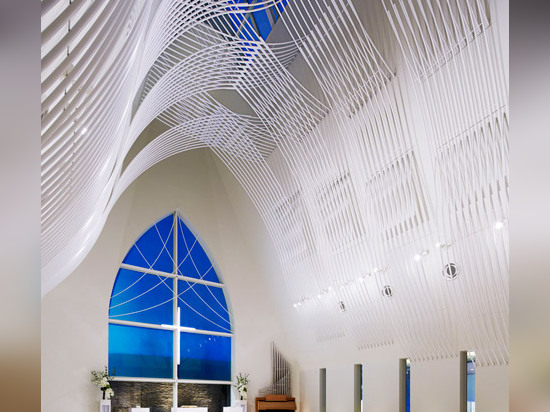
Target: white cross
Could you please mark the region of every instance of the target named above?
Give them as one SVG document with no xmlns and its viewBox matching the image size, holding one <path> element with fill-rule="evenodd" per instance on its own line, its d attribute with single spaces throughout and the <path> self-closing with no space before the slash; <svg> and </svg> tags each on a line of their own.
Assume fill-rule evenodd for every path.
<svg viewBox="0 0 550 412">
<path fill-rule="evenodd" d="M 181 318 L 180 307 L 178 307 L 177 310 L 176 322 L 172 325 L 165 324 L 161 324 L 162 327 L 168 329 L 172 330 L 177 333 L 175 333 L 174 351 L 174 356 L 177 361 L 177 365 L 181 364 L 180 363 L 180 332 L 192 332 L 196 331 L 196 328 L 181 326 Z M 174 372 L 177 374 L 177 371 Z M 174 377 L 177 378 L 177 376 Z"/>
</svg>

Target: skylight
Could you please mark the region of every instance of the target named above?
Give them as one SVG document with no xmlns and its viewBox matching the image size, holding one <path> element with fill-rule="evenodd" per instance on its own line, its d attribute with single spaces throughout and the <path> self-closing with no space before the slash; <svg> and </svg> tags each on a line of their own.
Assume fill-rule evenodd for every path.
<svg viewBox="0 0 550 412">
<path fill-rule="evenodd" d="M 227 35 L 235 36 L 247 41 L 258 41 L 261 37 L 265 42 L 288 3 L 288 0 L 283 0 L 270 7 L 265 8 L 258 0 L 232 0 L 228 2 L 236 5 L 234 6 L 229 6 L 227 10 L 234 12 L 227 15 L 215 17 L 209 21 L 213 27 Z M 248 6 L 243 5 L 248 4 Z"/>
</svg>

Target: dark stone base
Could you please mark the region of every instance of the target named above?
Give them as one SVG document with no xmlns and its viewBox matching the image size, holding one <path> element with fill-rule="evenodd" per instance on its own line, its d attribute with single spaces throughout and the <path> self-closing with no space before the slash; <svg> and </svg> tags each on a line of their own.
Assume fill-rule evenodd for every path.
<svg viewBox="0 0 550 412">
<path fill-rule="evenodd" d="M 116 395 L 111 399 L 112 412 L 128 412 L 128 408 L 138 406 L 151 408 L 151 412 L 170 412 L 172 405 L 172 384 L 168 383 L 156 383 L 114 381 L 110 383 Z M 190 384 L 184 384 L 180 383 L 178 386 L 178 406 L 185 405 L 193 405 L 201 407 L 207 407 L 209 412 L 223 412 L 223 406 L 229 406 L 230 402 L 230 385 Z"/>
</svg>

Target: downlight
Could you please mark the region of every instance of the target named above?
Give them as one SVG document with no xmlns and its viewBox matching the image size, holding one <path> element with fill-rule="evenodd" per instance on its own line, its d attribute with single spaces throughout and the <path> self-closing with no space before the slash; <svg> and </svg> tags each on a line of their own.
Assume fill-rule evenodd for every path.
<svg viewBox="0 0 550 412">
<path fill-rule="evenodd" d="M 456 279 L 459 273 L 459 269 L 457 264 L 455 263 L 447 263 L 443 268 L 443 269 L 442 273 L 445 278 L 449 280 L 452 280 Z"/>
<path fill-rule="evenodd" d="M 389 285 L 385 285 L 382 290 L 382 294 L 384 297 L 389 299 L 390 298 L 393 296 L 393 292 L 391 286 Z"/>
<path fill-rule="evenodd" d="M 345 312 L 346 311 L 346 307 L 343 301 L 339 301 L 338 305 L 339 309 L 341 312 Z"/>
</svg>

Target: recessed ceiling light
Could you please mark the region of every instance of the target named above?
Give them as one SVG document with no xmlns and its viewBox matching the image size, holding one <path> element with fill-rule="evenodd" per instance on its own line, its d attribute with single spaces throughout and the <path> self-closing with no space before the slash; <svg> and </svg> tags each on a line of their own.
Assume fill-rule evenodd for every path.
<svg viewBox="0 0 550 412">
<path fill-rule="evenodd" d="M 420 261 L 421 257 L 421 255 L 417 254 L 414 256 L 414 258 L 416 261 Z"/>
<path fill-rule="evenodd" d="M 456 279 L 459 273 L 459 269 L 457 264 L 452 262 L 445 265 L 444 265 L 442 273 L 445 278 L 449 280 L 452 280 Z"/>
<path fill-rule="evenodd" d="M 504 227 L 504 222 L 502 221 L 497 221 L 495 224 L 495 228 L 500 230 L 501 229 Z"/>
<path fill-rule="evenodd" d="M 81 130 L 80 134 L 83 135 L 86 133 L 87 133 L 88 129 L 85 127 Z"/>
</svg>

